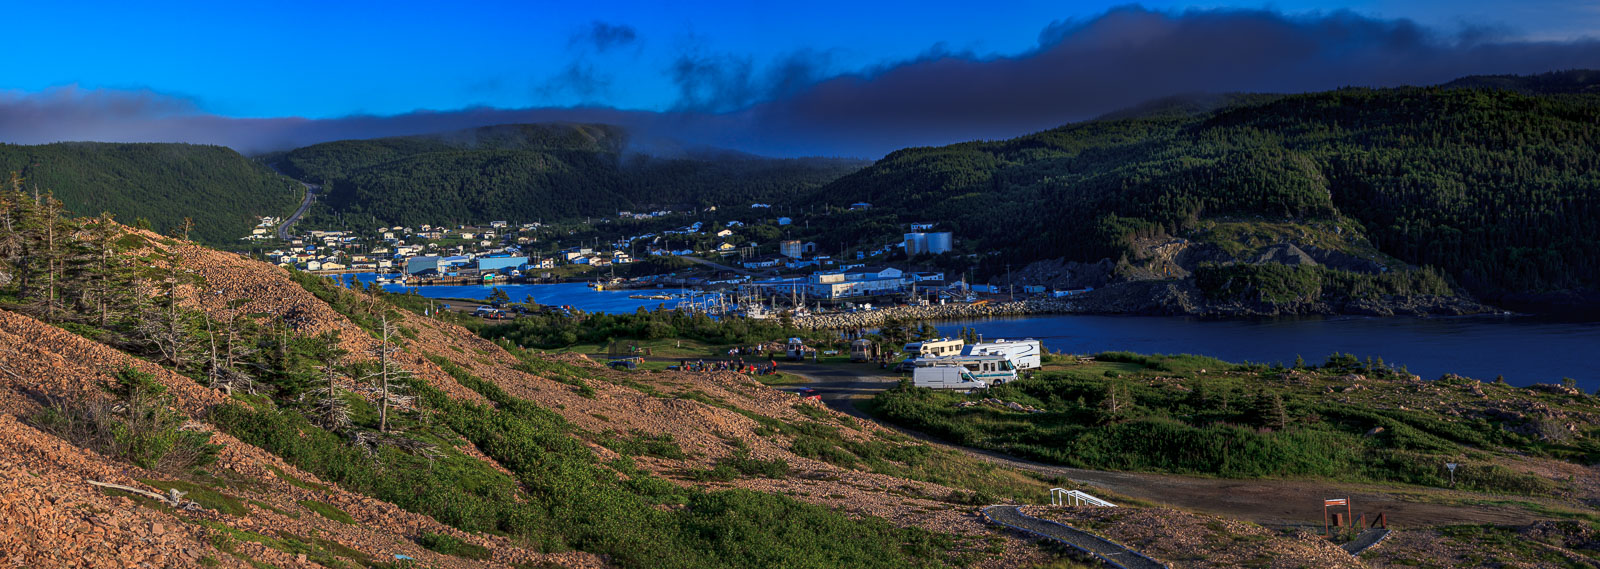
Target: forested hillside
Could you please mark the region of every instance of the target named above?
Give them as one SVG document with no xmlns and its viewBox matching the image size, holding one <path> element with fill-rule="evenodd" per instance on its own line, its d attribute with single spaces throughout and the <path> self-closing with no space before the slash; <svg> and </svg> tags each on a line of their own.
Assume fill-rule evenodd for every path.
<svg viewBox="0 0 1600 569">
<path fill-rule="evenodd" d="M 257 216 L 287 216 L 304 195 L 301 186 L 274 174 L 271 170 L 227 148 L 218 146 L 142 143 L 81 143 L 73 142 L 31 146 L 0 144 L 0 173 L 17 172 L 26 187 L 51 191 L 73 213 L 92 216 L 108 210 L 127 224 L 144 218 L 157 231 L 167 232 L 190 217 L 196 222 L 190 237 L 198 241 L 220 245 L 235 243 L 255 225 Z"/>
<path fill-rule="evenodd" d="M 693 153 L 676 159 L 625 153 L 628 133 L 612 125 L 547 125 L 504 125 L 436 135 L 333 142 L 293 150 L 278 159 L 285 171 L 305 181 L 325 181 L 330 189 L 326 204 L 345 219 L 387 224 L 465 223 L 495 220 L 530 221 L 613 214 L 619 210 L 774 201 L 799 196 L 865 165 L 862 161 L 826 159 L 771 159 L 733 153 Z"/>
<path fill-rule="evenodd" d="M 1010 140 L 901 150 L 816 192 L 818 200 L 838 205 L 861 199 L 894 211 L 902 221 L 938 220 L 975 249 L 1000 251 L 999 262 L 1022 262 L 1055 257 L 1086 261 L 1129 255 L 1135 238 L 1180 235 L 1206 241 L 1196 230 L 1207 220 L 1328 221 L 1360 231 L 1380 250 L 1415 265 L 1439 267 L 1469 290 L 1492 297 L 1501 293 L 1596 289 L 1600 278 L 1600 153 L 1600 98 L 1569 87 L 1561 95 L 1537 96 L 1499 90 L 1427 88 L 1357 89 L 1265 99 L 1250 99 L 1212 111 L 1140 114 L 1135 118 L 1080 123 Z"/>
</svg>

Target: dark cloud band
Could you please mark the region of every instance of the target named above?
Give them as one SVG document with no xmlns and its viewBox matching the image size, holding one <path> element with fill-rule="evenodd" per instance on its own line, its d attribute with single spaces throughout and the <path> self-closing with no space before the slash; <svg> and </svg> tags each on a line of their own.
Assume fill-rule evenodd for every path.
<svg viewBox="0 0 1600 569">
<path fill-rule="evenodd" d="M 668 72 L 680 84 L 681 103 L 669 112 L 628 111 L 602 107 L 464 110 L 330 119 L 236 119 L 201 113 L 186 101 L 146 92 L 57 89 L 35 94 L 0 94 L 0 141 L 34 143 L 63 140 L 176 141 L 226 145 L 251 153 L 338 139 L 411 134 L 511 122 L 605 122 L 633 129 L 641 139 L 665 138 L 767 154 L 879 156 L 900 147 L 1008 137 L 1088 118 L 1157 97 L 1199 92 L 1302 92 L 1349 86 L 1430 85 L 1471 74 L 1533 73 L 1576 68 L 1600 68 L 1600 41 L 1541 42 L 1506 39 L 1498 32 L 1478 28 L 1447 34 L 1404 20 L 1377 19 L 1346 12 L 1297 17 L 1269 11 L 1220 10 L 1168 13 L 1127 6 L 1088 20 L 1053 23 L 1042 32 L 1037 49 L 1005 58 L 933 52 L 916 60 L 879 66 L 867 72 L 825 76 L 823 57 L 802 53 L 774 63 L 760 75 L 747 57 L 679 57 Z M 597 22 L 580 37 L 597 51 L 638 41 L 632 28 Z"/>
</svg>

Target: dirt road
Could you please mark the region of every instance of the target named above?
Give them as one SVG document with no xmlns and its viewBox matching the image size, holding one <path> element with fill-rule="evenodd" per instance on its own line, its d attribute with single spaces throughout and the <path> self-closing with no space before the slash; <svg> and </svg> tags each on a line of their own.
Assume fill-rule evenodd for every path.
<svg viewBox="0 0 1600 569">
<path fill-rule="evenodd" d="M 1089 470 L 1050 465 L 983 450 L 948 444 L 918 432 L 883 424 L 889 427 L 933 444 L 962 451 L 997 464 L 1090 485 L 1120 495 L 1194 511 L 1247 520 L 1266 526 L 1321 526 L 1321 500 L 1325 498 L 1349 498 L 1357 514 L 1367 513 L 1369 519 L 1382 511 L 1392 526 L 1413 527 L 1472 523 L 1523 524 L 1546 518 L 1517 507 L 1489 505 L 1454 505 L 1439 503 L 1461 500 L 1509 500 L 1505 497 L 1438 489 L 1300 480 L 1223 479 L 1192 476 Z M 838 411 L 868 420 L 874 420 L 855 405 L 900 381 L 898 375 L 869 364 L 838 366 L 794 362 L 781 364 L 783 370 L 808 378 L 825 404 Z M 1531 502 L 1537 499 L 1514 498 Z M 1416 501 L 1425 497 L 1431 502 Z"/>
</svg>

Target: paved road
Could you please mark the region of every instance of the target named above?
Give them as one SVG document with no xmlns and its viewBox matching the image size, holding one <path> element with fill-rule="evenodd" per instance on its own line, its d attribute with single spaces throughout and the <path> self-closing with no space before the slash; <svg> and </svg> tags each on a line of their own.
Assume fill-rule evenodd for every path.
<svg viewBox="0 0 1600 569">
<path fill-rule="evenodd" d="M 297 210 L 278 227 L 277 232 L 278 238 L 286 241 L 290 239 L 288 231 L 291 226 L 301 217 L 315 201 L 316 193 L 322 186 L 300 182 L 306 188 L 306 194 L 301 204 Z"/>
<path fill-rule="evenodd" d="M 1061 541 L 1092 554 L 1105 561 L 1127 569 L 1167 569 L 1165 565 L 1103 538 L 1060 523 L 1036 518 L 1022 514 L 1018 506 L 1002 505 L 986 507 L 982 510 L 990 519 L 1003 525 L 1039 536 Z"/>
<path fill-rule="evenodd" d="M 1350 498 L 1358 512 L 1374 513 L 1385 512 L 1390 522 L 1418 526 L 1478 523 L 1521 525 L 1549 517 L 1536 515 L 1525 509 L 1491 505 L 1460 505 L 1406 501 L 1400 493 L 1421 494 L 1421 490 L 1306 480 L 1235 479 L 1078 469 L 1031 461 L 996 452 L 945 443 L 923 433 L 884 424 L 888 427 L 937 446 L 949 448 L 1007 467 L 1035 472 L 1050 477 L 1060 477 L 1140 500 L 1245 520 L 1268 526 L 1320 526 L 1322 498 Z M 823 402 L 836 410 L 863 419 L 874 420 L 855 405 L 898 383 L 899 376 L 870 364 L 826 365 L 784 361 L 780 370 L 807 377 Z M 1436 498 L 1482 499 L 1484 495 L 1439 490 Z"/>
<path fill-rule="evenodd" d="M 321 185 L 311 184 L 298 180 L 294 180 L 306 188 L 306 194 L 297 210 L 277 228 L 277 235 L 280 240 L 289 241 L 289 229 L 309 208 L 315 201 L 315 192 L 321 189 Z M 285 177 L 289 177 L 272 164 L 267 164 L 274 172 Z"/>
<path fill-rule="evenodd" d="M 752 276 L 755 274 L 748 270 L 711 261 L 703 258 L 692 256 L 682 256 L 680 257 L 691 262 L 708 266 L 723 271 L 728 271 L 747 276 Z"/>
</svg>

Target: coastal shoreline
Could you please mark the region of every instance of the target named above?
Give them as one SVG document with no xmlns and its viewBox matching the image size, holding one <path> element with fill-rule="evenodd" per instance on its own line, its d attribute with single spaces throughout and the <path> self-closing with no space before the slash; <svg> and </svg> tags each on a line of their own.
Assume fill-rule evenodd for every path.
<svg viewBox="0 0 1600 569">
<path fill-rule="evenodd" d="M 1143 302 L 1125 302 L 1126 298 L 1115 298 L 1105 295 L 1088 294 L 1065 298 L 1042 298 L 988 303 L 899 306 L 871 311 L 806 315 L 792 318 L 797 327 L 811 329 L 849 329 L 878 327 L 886 320 L 917 321 L 945 321 L 1017 316 L 1075 314 L 1092 315 L 1190 316 L 1208 318 L 1266 318 L 1292 316 L 1411 316 L 1415 317 L 1450 316 L 1497 313 L 1497 309 L 1460 297 L 1405 297 L 1353 301 L 1336 306 L 1322 302 L 1291 305 L 1248 305 L 1237 303 L 1192 302 L 1187 297 L 1171 303 L 1166 299 L 1148 298 Z"/>
</svg>

